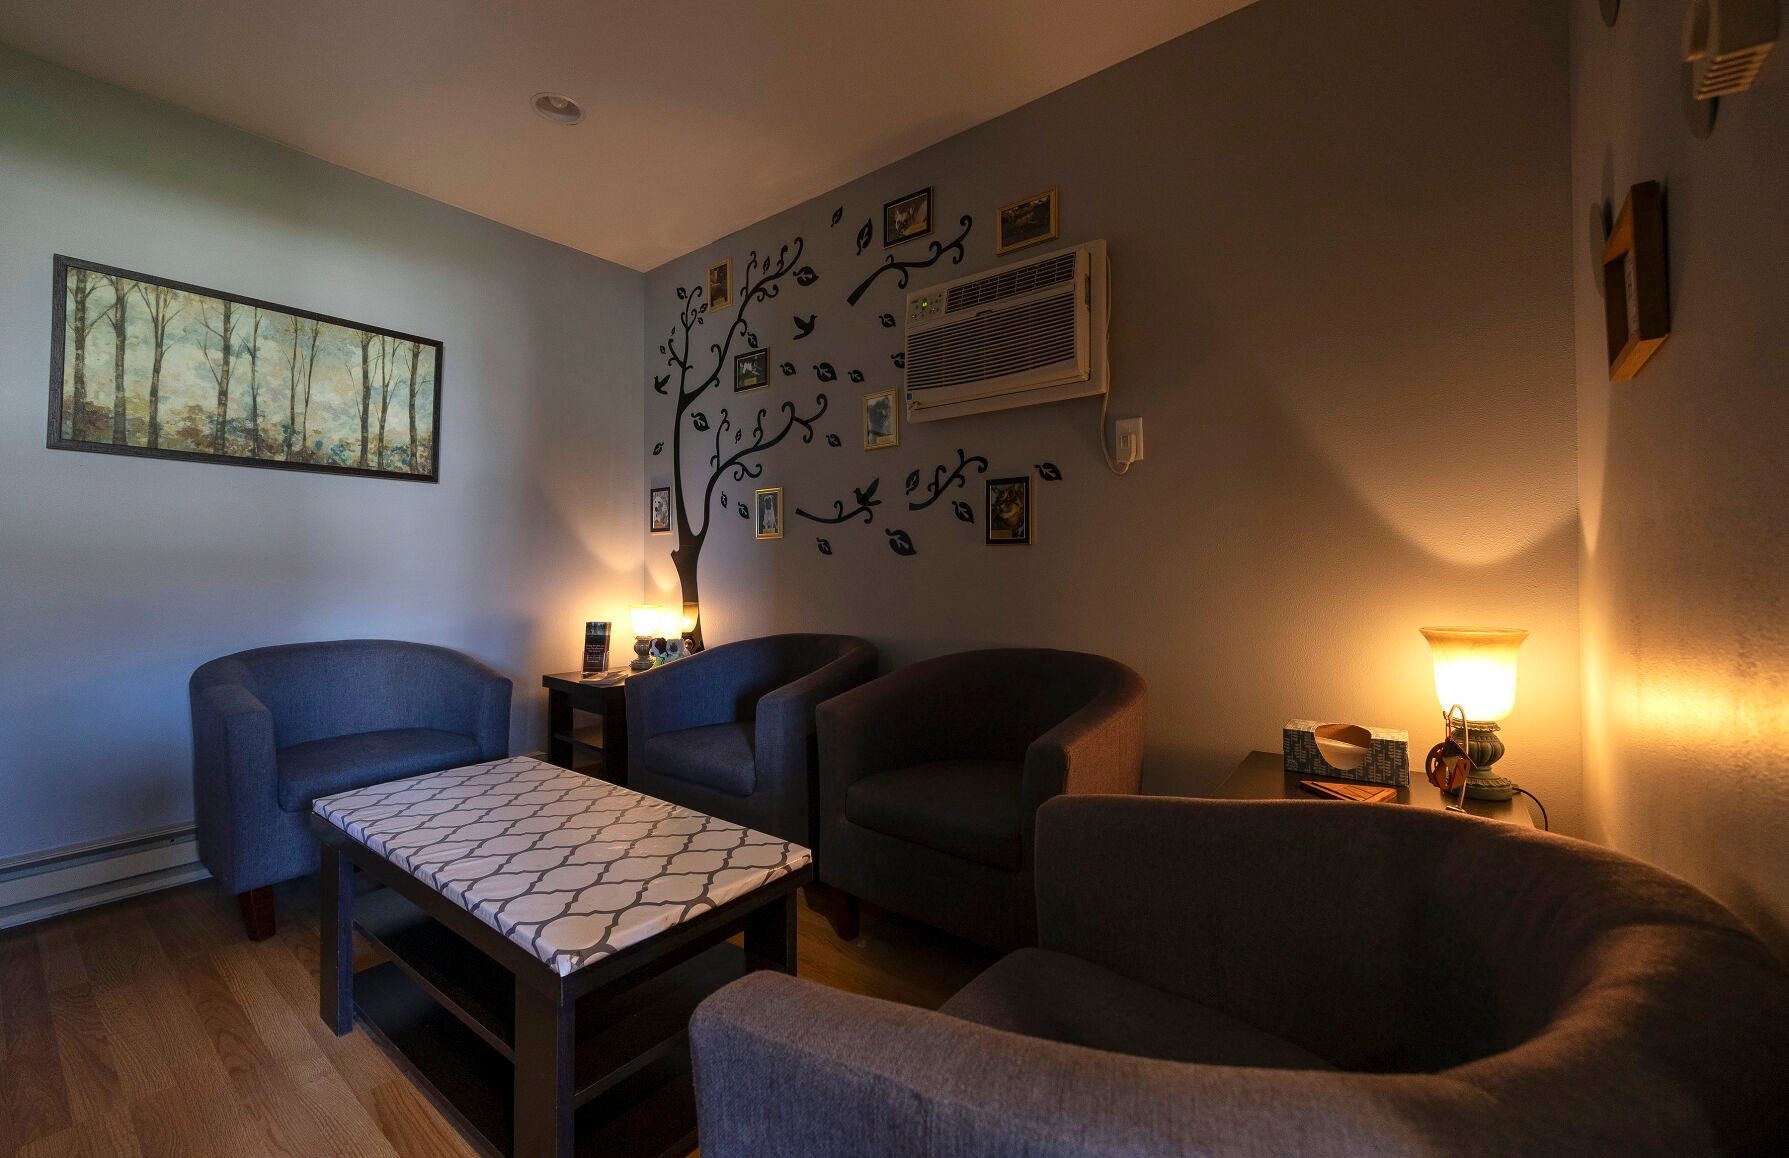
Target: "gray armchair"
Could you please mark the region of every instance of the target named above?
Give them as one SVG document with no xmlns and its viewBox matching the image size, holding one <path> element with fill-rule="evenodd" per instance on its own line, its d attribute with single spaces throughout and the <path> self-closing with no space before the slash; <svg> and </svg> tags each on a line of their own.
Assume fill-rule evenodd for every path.
<svg viewBox="0 0 1789 1158">
<path fill-rule="evenodd" d="M 815 705 L 874 676 L 878 651 L 865 640 L 843 635 L 782 634 L 721 645 L 630 678 L 626 686 L 629 788 L 808 846 L 813 842 Z"/>
<path fill-rule="evenodd" d="M 1044 801 L 1061 794 L 1136 793 L 1139 784 L 1146 712 L 1145 683 L 1129 667 L 1101 656 L 1040 649 L 994 649 L 954 654 L 916 663 L 831 700 L 820 708 L 821 802 L 817 871 L 822 881 L 846 896 L 834 925 L 846 940 L 856 937 L 858 900 L 867 901 L 995 948 L 1012 949 L 1034 940 L 1032 855 L 1035 812 Z"/>
<path fill-rule="evenodd" d="M 691 1020 L 702 1153 L 708 1158 L 774 1153 L 814 1155 L 1064 1155 L 1691 1154 L 1771 1152 L 1789 1124 L 1789 973 L 1730 913 L 1686 884 L 1628 858 L 1586 843 L 1465 816 L 1385 805 L 1100 797 L 1054 799 L 1039 811 L 1037 841 L 1039 947 L 1007 955 L 934 1013 L 833 990 L 777 973 L 757 972 L 708 998 Z"/>
<path fill-rule="evenodd" d="M 261 940 L 275 931 L 271 885 L 315 870 L 319 854 L 306 822 L 314 798 L 403 777 L 500 758 L 508 754 L 511 681 L 462 653 L 435 646 L 384 640 L 354 640 L 289 645 L 248 651 L 208 662 L 190 680 L 196 825 L 201 861 L 237 897 L 251 938 Z"/>
</svg>

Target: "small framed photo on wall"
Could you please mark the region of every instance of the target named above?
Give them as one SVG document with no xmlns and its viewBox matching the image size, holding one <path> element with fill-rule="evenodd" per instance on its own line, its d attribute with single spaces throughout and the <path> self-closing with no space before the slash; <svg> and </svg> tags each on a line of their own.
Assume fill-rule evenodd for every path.
<svg viewBox="0 0 1789 1158">
<path fill-rule="evenodd" d="M 883 213 L 883 245 L 887 248 L 931 234 L 933 230 L 931 208 L 932 188 L 928 187 L 884 203 Z"/>
<path fill-rule="evenodd" d="M 649 503 L 649 529 L 651 534 L 662 534 L 671 532 L 671 518 L 672 494 L 669 486 L 651 488 Z"/>
<path fill-rule="evenodd" d="M 996 254 L 1003 254 L 1035 244 L 1056 239 L 1058 235 L 1058 189 L 1053 187 L 1040 193 L 1013 201 L 999 207 L 996 222 Z"/>
<path fill-rule="evenodd" d="M 783 538 L 781 515 L 782 499 L 782 487 L 757 489 L 754 496 L 753 517 L 755 537 L 760 540 Z"/>
<path fill-rule="evenodd" d="M 731 303 L 731 260 L 725 259 L 709 267 L 706 279 L 706 291 L 709 311 L 727 308 Z"/>
<path fill-rule="evenodd" d="M 866 394 L 863 400 L 863 425 L 864 449 L 869 450 L 897 447 L 900 441 L 896 403 L 896 390 L 890 389 Z"/>
<path fill-rule="evenodd" d="M 1033 522 L 1031 479 L 1027 476 L 986 480 L 985 536 L 988 544 L 1013 544 L 1028 545 L 1032 542 Z"/>
<path fill-rule="evenodd" d="M 743 392 L 768 386 L 770 382 L 770 351 L 767 347 L 736 355 L 733 363 L 735 392 Z"/>
</svg>

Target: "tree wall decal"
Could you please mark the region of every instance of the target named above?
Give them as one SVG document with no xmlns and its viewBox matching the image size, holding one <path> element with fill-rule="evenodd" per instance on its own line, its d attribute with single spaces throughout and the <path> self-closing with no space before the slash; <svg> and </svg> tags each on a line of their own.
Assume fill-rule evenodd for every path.
<svg viewBox="0 0 1789 1158">
<path fill-rule="evenodd" d="M 746 264 L 732 319 L 720 339 L 708 345 L 713 369 L 697 370 L 696 331 L 706 324 L 708 310 L 704 286 L 678 287 L 679 318 L 660 350 L 671 373 L 654 377 L 653 390 L 668 396 L 674 386 L 676 403 L 671 444 L 677 547 L 670 553 L 685 603 L 699 602 L 699 561 L 711 523 L 715 490 L 724 477 L 740 483 L 763 475 L 762 455 L 799 429 L 802 443 L 813 442 L 815 424 L 825 413 L 829 402 L 825 393 L 816 394 L 812 412 L 803 415 L 794 402 L 785 401 L 778 406 L 779 417 L 772 419 L 769 406 L 759 408 L 747 439 L 743 418 L 737 426 L 726 408 L 721 409 L 712 423 L 705 412 L 692 410 L 697 401 L 721 384 L 723 373 L 730 365 L 734 339 L 744 338 L 750 348 L 758 348 L 748 320 L 754 307 L 779 296 L 785 278 L 807 286 L 819 279 L 812 267 L 801 264 L 804 242 L 800 236 L 779 247 L 775 258 L 752 251 Z M 684 475 L 684 444 L 686 433 L 706 434 L 712 431 L 713 447 L 697 500 L 691 502 Z M 698 648 L 702 644 L 702 624 L 698 621 L 690 635 Z"/>
</svg>

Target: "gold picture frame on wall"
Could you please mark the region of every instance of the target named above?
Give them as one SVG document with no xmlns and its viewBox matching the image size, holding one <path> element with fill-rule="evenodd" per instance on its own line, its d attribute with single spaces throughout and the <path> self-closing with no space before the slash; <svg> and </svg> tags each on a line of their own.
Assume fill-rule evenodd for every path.
<svg viewBox="0 0 1789 1158">
<path fill-rule="evenodd" d="M 863 399 L 863 442 L 865 451 L 898 447 L 900 443 L 899 420 L 896 404 L 896 392 L 893 388 L 866 394 Z"/>
<path fill-rule="evenodd" d="M 1000 206 L 996 214 L 996 255 L 1004 254 L 1036 244 L 1056 239 L 1059 234 L 1059 196 L 1057 187 L 1052 187 L 1039 193 L 1017 199 Z"/>
<path fill-rule="evenodd" d="M 708 268 L 706 279 L 706 291 L 708 299 L 708 310 L 713 311 L 728 307 L 731 303 L 731 259 L 724 259 Z"/>
<path fill-rule="evenodd" d="M 755 538 L 759 540 L 779 539 L 783 537 L 782 504 L 782 487 L 759 488 L 754 494 L 753 511 L 753 522 Z"/>
</svg>

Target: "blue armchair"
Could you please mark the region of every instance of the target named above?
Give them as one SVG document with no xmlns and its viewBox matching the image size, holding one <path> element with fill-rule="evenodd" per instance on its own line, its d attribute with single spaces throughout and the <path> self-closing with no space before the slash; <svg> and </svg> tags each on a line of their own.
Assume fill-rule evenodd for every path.
<svg viewBox="0 0 1789 1158">
<path fill-rule="evenodd" d="M 818 704 L 874 677 L 878 651 L 865 640 L 843 635 L 786 634 L 724 644 L 627 680 L 628 787 L 811 847 L 816 806 L 815 708 Z"/>
<path fill-rule="evenodd" d="M 238 898 L 251 939 L 262 940 L 275 931 L 271 885 L 315 870 L 319 851 L 306 823 L 313 798 L 367 785 L 507 756 L 512 681 L 480 662 L 444 647 L 385 640 L 349 640 L 261 648 L 210 661 L 193 674 L 189 686 L 194 742 L 193 768 L 198 846 L 204 866 Z"/>
</svg>

